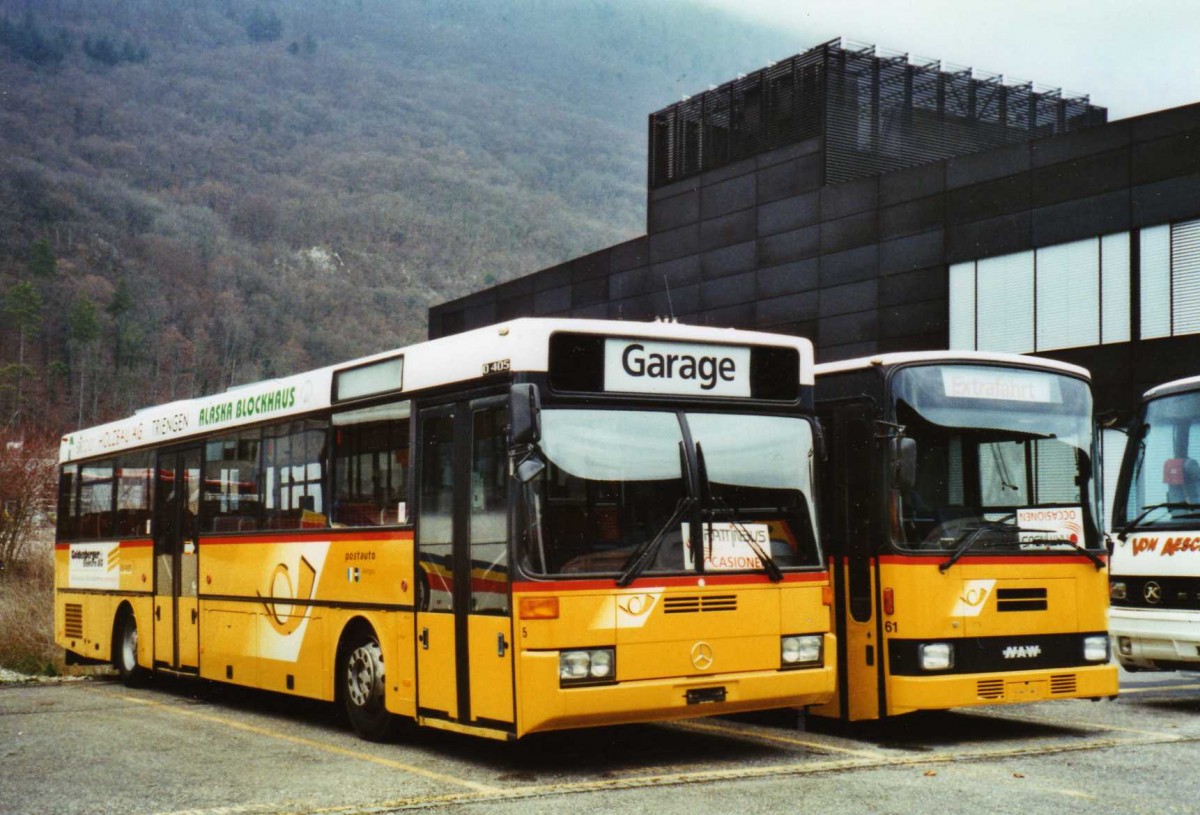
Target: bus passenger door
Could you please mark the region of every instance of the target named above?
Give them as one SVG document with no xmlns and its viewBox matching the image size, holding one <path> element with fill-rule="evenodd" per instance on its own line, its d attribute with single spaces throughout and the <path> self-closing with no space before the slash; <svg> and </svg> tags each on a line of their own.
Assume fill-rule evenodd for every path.
<svg viewBox="0 0 1200 815">
<path fill-rule="evenodd" d="M 198 520 L 201 456 L 200 447 L 159 454 L 155 490 L 154 553 L 155 558 L 154 615 L 154 664 L 166 668 L 193 672 L 198 670 Z"/>
<path fill-rule="evenodd" d="M 511 617 L 509 607 L 507 527 L 507 459 L 505 399 L 433 407 L 421 412 L 419 428 L 421 457 L 417 530 L 419 599 L 416 617 L 419 715 L 447 719 L 467 725 L 511 729 L 514 722 Z"/>
<path fill-rule="evenodd" d="M 835 405 L 826 416 L 829 446 L 825 503 L 827 541 L 835 590 L 835 618 L 838 641 L 838 697 L 836 702 L 815 708 L 813 712 L 852 721 L 877 718 L 881 713 L 882 675 L 884 658 L 876 605 L 876 534 L 877 496 L 874 418 L 872 404 L 857 401 Z"/>
</svg>

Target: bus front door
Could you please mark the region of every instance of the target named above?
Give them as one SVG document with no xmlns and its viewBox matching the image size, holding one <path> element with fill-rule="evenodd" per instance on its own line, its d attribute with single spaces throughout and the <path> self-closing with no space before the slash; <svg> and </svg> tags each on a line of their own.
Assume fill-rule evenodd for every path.
<svg viewBox="0 0 1200 815">
<path fill-rule="evenodd" d="M 507 539 L 508 533 L 507 413 L 505 399 L 487 399 L 433 407 L 420 412 L 420 476 L 417 524 L 418 572 L 417 646 L 418 708 L 421 717 L 448 719 L 461 724 L 513 732 L 515 723 L 512 639 Z"/>
<path fill-rule="evenodd" d="M 154 605 L 154 664 L 159 667 L 190 672 L 198 671 L 198 522 L 201 456 L 201 448 L 190 448 L 159 454 L 155 486 L 154 549 L 155 566 Z"/>
</svg>

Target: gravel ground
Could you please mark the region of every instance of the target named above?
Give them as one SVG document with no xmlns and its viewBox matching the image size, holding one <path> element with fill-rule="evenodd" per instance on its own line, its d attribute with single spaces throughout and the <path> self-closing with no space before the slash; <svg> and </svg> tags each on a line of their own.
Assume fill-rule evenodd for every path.
<svg viewBox="0 0 1200 815">
<path fill-rule="evenodd" d="M 28 675 L 6 668 L 0 667 L 0 685 L 26 683 L 56 683 L 80 681 L 90 678 L 86 676 L 60 676 L 56 677 Z"/>
</svg>

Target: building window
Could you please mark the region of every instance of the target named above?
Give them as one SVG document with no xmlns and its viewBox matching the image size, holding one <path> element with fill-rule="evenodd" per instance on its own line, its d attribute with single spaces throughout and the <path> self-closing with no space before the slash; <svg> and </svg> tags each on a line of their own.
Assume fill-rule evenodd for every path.
<svg viewBox="0 0 1200 815">
<path fill-rule="evenodd" d="M 1151 227 L 1140 230 L 1141 338 L 1146 339 L 1200 333 L 1200 219 Z"/>
<path fill-rule="evenodd" d="M 1130 335 L 1129 233 L 1116 234 L 952 265 L 949 271 L 950 347 L 954 349 L 1023 353 L 1129 341 Z"/>
</svg>

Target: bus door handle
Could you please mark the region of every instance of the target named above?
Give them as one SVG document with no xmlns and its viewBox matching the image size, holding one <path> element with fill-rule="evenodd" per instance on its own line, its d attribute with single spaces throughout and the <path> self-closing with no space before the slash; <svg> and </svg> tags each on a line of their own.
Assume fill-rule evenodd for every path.
<svg viewBox="0 0 1200 815">
<path fill-rule="evenodd" d="M 504 657 L 509 645 L 506 640 L 503 632 L 499 632 L 497 636 L 497 653 L 498 657 Z"/>
<path fill-rule="evenodd" d="M 422 629 L 418 639 L 422 646 L 422 648 L 427 650 L 429 647 L 429 629 L 425 627 Z"/>
<path fill-rule="evenodd" d="M 192 624 L 196 624 L 198 617 L 198 609 L 194 608 L 191 611 L 191 620 Z"/>
<path fill-rule="evenodd" d="M 156 605 L 155 610 L 155 619 L 161 622 L 161 605 Z"/>
</svg>

